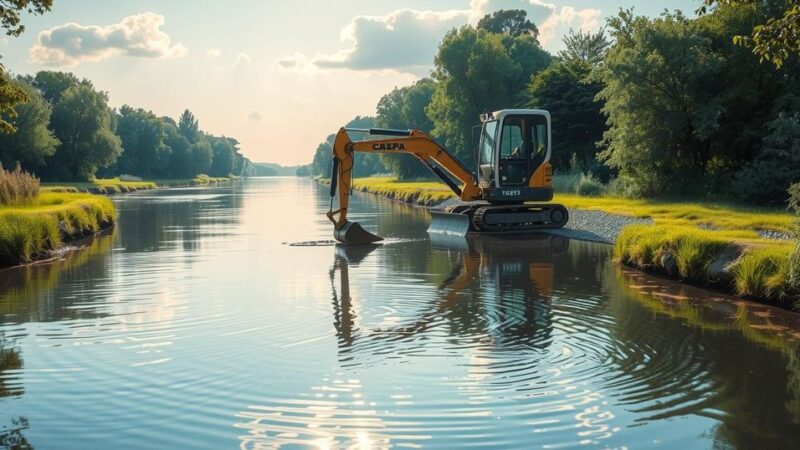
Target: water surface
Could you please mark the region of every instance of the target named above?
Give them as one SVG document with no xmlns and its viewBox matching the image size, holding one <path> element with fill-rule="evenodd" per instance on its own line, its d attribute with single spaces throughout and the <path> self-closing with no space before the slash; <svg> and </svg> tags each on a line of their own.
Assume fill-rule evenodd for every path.
<svg viewBox="0 0 800 450">
<path fill-rule="evenodd" d="M 350 216 L 389 240 L 376 248 L 347 249 L 331 246 L 292 247 L 289 243 L 331 239 L 326 189 L 302 178 L 254 179 L 223 187 L 162 190 L 115 197 L 120 216 L 118 228 L 63 261 L 0 272 L 0 448 L 264 448 L 304 446 L 320 448 L 426 447 L 563 448 L 571 447 L 800 448 L 800 323 L 796 316 L 624 270 L 610 261 L 610 247 L 541 234 L 495 238 L 429 240 L 426 211 L 358 195 Z"/>
</svg>

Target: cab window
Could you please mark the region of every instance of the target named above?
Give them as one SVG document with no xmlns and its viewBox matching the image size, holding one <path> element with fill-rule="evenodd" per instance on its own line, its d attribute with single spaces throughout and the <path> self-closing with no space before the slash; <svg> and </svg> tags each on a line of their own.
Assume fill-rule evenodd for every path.
<svg viewBox="0 0 800 450">
<path fill-rule="evenodd" d="M 525 154 L 523 124 L 521 119 L 513 118 L 509 118 L 504 123 L 502 131 L 501 140 L 500 155 L 501 159 L 525 159 Z"/>
<path fill-rule="evenodd" d="M 535 116 L 530 121 L 530 134 L 532 142 L 530 159 L 531 159 L 533 168 L 538 167 L 543 162 L 546 155 L 548 144 L 548 137 L 547 122 L 545 116 Z"/>
<path fill-rule="evenodd" d="M 484 165 L 491 165 L 497 127 L 497 121 L 485 122 L 482 138 L 479 164 Z"/>
</svg>

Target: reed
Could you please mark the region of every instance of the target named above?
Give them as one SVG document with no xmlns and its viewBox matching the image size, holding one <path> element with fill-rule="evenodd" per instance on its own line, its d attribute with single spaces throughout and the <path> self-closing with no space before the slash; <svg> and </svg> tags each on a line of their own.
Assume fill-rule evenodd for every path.
<svg viewBox="0 0 800 450">
<path fill-rule="evenodd" d="M 5 170 L 0 164 L 0 204 L 7 206 L 14 206 L 32 204 L 38 198 L 40 187 L 40 180 L 30 173 L 22 170 L 18 163 L 16 167 L 13 171 Z"/>
</svg>

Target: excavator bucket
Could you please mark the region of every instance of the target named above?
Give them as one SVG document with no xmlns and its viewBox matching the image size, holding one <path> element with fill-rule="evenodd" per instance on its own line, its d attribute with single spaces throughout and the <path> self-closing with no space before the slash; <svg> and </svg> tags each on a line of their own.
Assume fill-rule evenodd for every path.
<svg viewBox="0 0 800 450">
<path fill-rule="evenodd" d="M 470 219 L 468 215 L 464 214 L 452 213 L 441 211 L 434 211 L 430 211 L 431 217 L 431 222 L 428 229 L 428 233 L 439 234 L 444 234 L 465 236 L 469 230 L 470 226 Z"/>
<path fill-rule="evenodd" d="M 363 245 L 370 244 L 383 240 L 383 238 L 373 234 L 363 229 L 357 222 L 346 221 L 341 228 L 334 230 L 334 238 L 338 241 L 346 245 Z"/>
</svg>

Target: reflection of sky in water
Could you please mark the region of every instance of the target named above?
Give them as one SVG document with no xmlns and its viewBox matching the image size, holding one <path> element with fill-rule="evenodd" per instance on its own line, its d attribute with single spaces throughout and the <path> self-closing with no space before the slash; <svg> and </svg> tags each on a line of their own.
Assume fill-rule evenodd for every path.
<svg viewBox="0 0 800 450">
<path fill-rule="evenodd" d="M 287 243 L 330 239 L 327 190 L 301 179 L 261 179 L 230 186 L 159 191 L 116 197 L 121 221 L 114 233 L 64 261 L 0 274 L 0 428 L 0 439 L 26 439 L 33 447 L 94 448 L 272 448 L 295 443 L 318 448 L 455 447 L 649 447 L 655 445 L 690 448 L 800 445 L 800 358 L 796 357 L 800 327 L 795 316 L 656 280 L 609 264 L 609 246 L 556 240 L 546 235 L 428 242 L 425 211 L 356 195 L 352 214 L 367 228 L 389 238 L 389 244 L 362 253 L 329 246 L 291 247 Z"/>
</svg>

